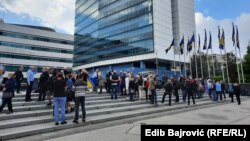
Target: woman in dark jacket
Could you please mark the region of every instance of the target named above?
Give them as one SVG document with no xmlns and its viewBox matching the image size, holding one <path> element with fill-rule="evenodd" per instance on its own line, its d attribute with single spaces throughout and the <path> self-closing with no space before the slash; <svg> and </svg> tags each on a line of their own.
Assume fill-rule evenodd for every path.
<svg viewBox="0 0 250 141">
<path fill-rule="evenodd" d="M 14 98 L 15 86 L 16 82 L 13 76 L 15 75 L 13 73 L 9 73 L 8 75 L 8 79 L 5 84 L 4 89 L 3 93 L 4 92 L 8 92 L 12 93 L 12 97 L 11 98 L 3 98 L 3 102 L 1 106 L 0 107 L 0 111 L 1 113 L 6 104 L 8 105 L 8 110 L 7 114 L 13 113 L 12 104 L 12 98 L 13 96 Z"/>
</svg>

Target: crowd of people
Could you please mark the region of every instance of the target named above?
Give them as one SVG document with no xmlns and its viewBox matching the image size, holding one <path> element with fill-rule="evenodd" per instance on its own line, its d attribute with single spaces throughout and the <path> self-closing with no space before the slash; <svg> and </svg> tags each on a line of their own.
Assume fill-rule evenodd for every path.
<svg viewBox="0 0 250 141">
<path fill-rule="evenodd" d="M 171 77 L 164 76 L 160 79 L 157 75 L 151 74 L 134 74 L 128 71 L 124 72 L 108 71 L 104 77 L 103 76 L 102 72 L 97 69 L 93 74 L 92 77 L 95 83 L 93 85 L 93 92 L 101 94 L 103 93 L 103 89 L 105 88 L 107 93 L 111 95 L 111 100 L 117 100 L 119 94 L 122 98 L 127 97 L 132 102 L 136 100 L 141 100 L 150 101 L 151 104 L 158 106 L 157 99 L 157 89 L 163 88 L 164 92 L 161 103 L 164 103 L 167 95 L 169 99 L 168 105 L 171 106 L 172 96 L 175 96 L 175 102 L 179 104 L 180 100 L 179 95 L 182 94 L 182 101 L 190 105 L 190 100 L 191 98 L 194 105 L 196 99 L 204 98 L 203 97 L 206 92 L 212 101 L 216 101 L 226 99 L 226 93 L 228 93 L 232 103 L 235 95 L 239 105 L 241 104 L 240 97 L 241 92 L 239 84 L 236 83 L 232 84 L 225 84 L 224 81 L 215 81 L 210 79 L 206 80 L 202 79 L 194 79 L 187 77 Z M 75 116 L 73 123 L 79 123 L 79 108 L 81 105 L 82 115 L 82 122 L 85 122 L 86 117 L 85 104 L 85 95 L 88 90 L 87 85 L 88 78 L 89 76 L 87 70 L 80 70 L 76 72 L 71 71 L 68 69 L 50 69 L 45 66 L 38 80 L 38 88 L 39 95 L 37 100 L 38 102 L 45 101 L 47 96 L 48 101 L 47 106 L 53 106 L 53 113 L 55 125 L 63 124 L 67 124 L 65 117 L 65 113 L 75 112 Z M 0 113 L 6 105 L 8 105 L 8 110 L 7 114 L 13 113 L 12 102 L 12 98 L 15 97 L 15 90 L 18 95 L 20 93 L 21 83 L 24 82 L 23 69 L 22 65 L 15 73 L 9 73 L 7 78 L 3 78 L 4 70 L 3 66 L 0 66 L 0 92 L 2 96 L 2 103 L 0 106 Z M 27 82 L 25 101 L 28 102 L 34 101 L 31 98 L 36 71 L 34 67 L 30 67 L 26 74 L 27 74 L 26 82 Z M 75 101 L 75 107 L 70 103 Z"/>
</svg>

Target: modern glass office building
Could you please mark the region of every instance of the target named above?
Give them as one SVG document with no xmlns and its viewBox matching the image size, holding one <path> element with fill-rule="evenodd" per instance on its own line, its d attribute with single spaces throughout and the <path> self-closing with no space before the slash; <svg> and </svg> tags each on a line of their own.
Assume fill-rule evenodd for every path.
<svg viewBox="0 0 250 141">
<path fill-rule="evenodd" d="M 158 73 L 171 72 L 173 66 L 174 52 L 169 52 L 166 56 L 165 50 L 171 43 L 174 36 L 173 27 L 174 19 L 173 21 L 172 0 L 76 0 L 75 21 L 75 40 L 73 65 L 75 69 L 80 69 L 84 68 L 93 71 L 96 67 L 103 71 L 112 70 L 122 71 L 129 70 L 138 71 L 153 70 L 157 69 Z M 195 22 L 193 18 L 191 21 L 193 29 L 189 29 L 191 35 L 195 30 Z M 187 0 L 189 5 L 193 8 L 193 0 Z M 194 11 L 188 15 L 194 17 Z M 182 13 L 184 11 L 180 11 L 176 14 Z"/>
<path fill-rule="evenodd" d="M 23 25 L 16 25 L 4 23 L 4 21 L 0 19 L 0 64 L 4 65 L 7 71 L 16 71 L 20 65 L 24 66 L 26 72 L 29 66 L 33 66 L 37 68 L 40 73 L 43 66 L 52 67 L 62 67 L 60 68 L 68 67 L 72 67 L 73 51 L 73 41 L 74 39 L 72 35 L 68 35 L 59 33 L 56 33 L 53 29 L 42 27 L 31 26 Z"/>
</svg>

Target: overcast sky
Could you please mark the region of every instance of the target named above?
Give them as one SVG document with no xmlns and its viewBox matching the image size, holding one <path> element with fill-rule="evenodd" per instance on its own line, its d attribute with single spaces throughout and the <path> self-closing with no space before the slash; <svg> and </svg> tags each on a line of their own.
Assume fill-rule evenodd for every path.
<svg viewBox="0 0 250 141">
<path fill-rule="evenodd" d="M 212 33 L 213 39 L 213 44 L 214 52 L 219 52 L 218 47 L 218 38 L 217 40 L 218 32 L 218 25 L 222 27 L 225 31 L 227 52 L 233 50 L 231 38 L 232 34 L 232 21 L 238 26 L 240 35 L 240 41 L 241 45 L 242 53 L 246 52 L 246 47 L 250 39 L 250 0 L 195 0 L 195 15 L 196 19 L 197 33 L 201 33 L 201 43 L 203 46 L 204 34 L 204 30 L 205 28 Z M 74 32 L 74 16 L 75 0 L 0 0 L 0 17 L 4 19 L 6 23 L 24 24 L 50 27 L 55 29 L 59 32 L 71 34 L 75 33 Z"/>
</svg>

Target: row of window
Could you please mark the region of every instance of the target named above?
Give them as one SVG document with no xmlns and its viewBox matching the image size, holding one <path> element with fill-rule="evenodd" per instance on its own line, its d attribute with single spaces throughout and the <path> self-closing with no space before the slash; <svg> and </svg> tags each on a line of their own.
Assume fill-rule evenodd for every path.
<svg viewBox="0 0 250 141">
<path fill-rule="evenodd" d="M 137 48 L 130 50 L 126 50 L 118 52 L 106 54 L 101 55 L 92 57 L 84 60 L 79 61 L 75 61 L 74 64 L 74 66 L 86 65 L 87 64 L 96 62 L 98 60 L 102 60 L 102 61 L 106 60 L 119 58 L 123 57 L 127 57 L 137 55 L 148 53 L 152 53 L 153 52 L 152 48 Z"/>
<path fill-rule="evenodd" d="M 102 13 L 106 13 L 99 10 L 101 9 L 97 10 L 99 8 L 93 4 L 93 7 L 89 9 L 91 9 L 96 12 L 89 14 L 91 13 L 82 13 L 83 16 L 79 16 L 82 17 L 79 21 L 77 17 L 76 19 L 76 31 L 77 33 L 85 29 L 89 26 L 93 24 L 95 24 L 95 22 L 98 22 L 98 25 L 99 29 L 105 27 L 105 26 L 109 26 L 120 21 L 116 21 L 122 18 L 126 18 L 126 16 L 129 16 L 137 11 L 137 13 L 144 8 L 144 11 L 146 11 L 150 12 L 151 10 L 151 5 L 152 5 L 150 1 L 146 1 L 142 3 L 138 4 L 138 3 L 142 1 L 143 0 L 136 0 L 136 2 L 130 3 L 125 4 L 127 5 L 120 6 L 118 10 L 114 9 L 111 9 L 107 8 L 113 15 L 103 18 L 103 15 L 101 18 L 100 15 Z M 108 25 L 105 25 L 106 22 L 110 23 L 111 21 L 115 23 L 113 23 Z M 133 4 L 137 4 L 137 5 L 132 6 Z M 120 3 L 122 2 L 117 2 Z M 117 11 L 120 10 L 119 12 Z M 82 20 L 83 19 L 85 20 Z"/>
<path fill-rule="evenodd" d="M 72 42 L 70 41 L 62 40 L 58 40 L 45 37 L 31 35 L 18 33 L 11 32 L 5 31 L 0 31 L 0 36 L 4 36 L 23 39 L 33 40 L 47 42 L 56 43 L 60 44 L 73 45 L 73 40 Z"/>
<path fill-rule="evenodd" d="M 132 50 L 136 48 L 139 48 L 143 50 L 144 49 L 151 49 L 149 48 L 153 49 L 153 42 L 152 38 L 148 37 L 150 38 L 146 38 L 140 41 L 134 42 L 135 43 L 124 44 L 126 43 L 118 45 L 112 48 L 104 48 L 100 50 L 100 49 L 98 50 L 90 49 L 90 51 L 85 51 L 84 53 L 85 55 L 77 54 L 73 57 L 75 57 L 75 61 L 84 60 L 88 59 L 88 57 L 93 56 L 98 56 L 106 54 L 108 54 L 126 50 Z M 129 53 L 128 55 L 130 55 Z"/>
<path fill-rule="evenodd" d="M 129 19 L 126 19 L 126 21 L 118 23 L 117 24 L 123 25 L 124 22 L 125 26 L 127 24 L 129 24 L 135 20 L 139 23 L 142 23 L 138 25 L 141 26 L 142 26 L 141 24 L 147 25 L 145 24 L 149 23 L 147 24 L 152 24 L 152 15 L 147 13 L 142 13 L 140 14 L 144 16 L 145 17 L 141 19 L 140 18 L 141 22 L 138 20 L 136 19 L 142 16 L 138 15 L 137 17 Z M 83 33 L 81 32 L 76 34 L 83 35 L 92 35 L 92 37 L 97 37 L 93 34 L 98 34 L 98 38 L 100 38 L 99 33 L 99 31 L 104 32 L 105 30 L 107 28 L 109 28 L 109 27 L 108 27 L 104 28 L 103 27 L 103 31 L 102 29 L 96 30 L 98 29 L 92 29 L 96 31 L 93 32 L 91 33 Z M 120 26 L 117 26 L 113 25 L 115 26 L 110 26 L 110 28 L 111 29 L 106 32 L 107 33 L 111 33 L 111 30 L 115 30 L 113 29 L 116 28 L 117 28 Z M 83 40 L 85 39 L 81 40 L 81 42 L 89 42 L 89 40 L 87 39 Z M 77 39 L 75 42 L 75 44 L 78 44 L 79 43 Z M 108 37 L 110 36 L 106 36 L 103 35 L 100 37 L 105 38 L 103 37 Z M 128 23 L 125 22 L 128 21 Z M 113 27 L 114 27 L 115 28 L 111 28 Z"/>
<path fill-rule="evenodd" d="M 88 50 L 88 49 L 97 47 L 99 43 L 100 46 L 101 45 L 105 43 L 111 43 L 109 42 L 113 43 L 113 41 L 119 41 L 127 43 L 133 42 L 140 39 L 146 37 L 142 34 L 149 33 L 152 35 L 153 30 L 152 27 L 153 26 L 147 26 L 134 30 L 127 32 L 122 33 L 111 37 L 105 38 L 104 42 L 100 44 L 97 40 L 97 42 L 93 40 L 93 43 L 92 41 L 90 42 L 88 41 L 84 43 L 86 44 L 81 44 L 79 49 L 75 51 L 75 54 L 83 53 Z M 109 48 L 109 45 L 105 44 L 106 47 Z M 112 46 L 114 45 L 113 44 L 110 45 Z M 115 48 L 117 45 L 114 46 Z"/>
<path fill-rule="evenodd" d="M 39 51 L 54 52 L 59 53 L 63 53 L 72 54 L 73 52 L 74 51 L 66 50 L 58 49 L 54 49 L 46 47 L 33 46 L 29 45 L 20 44 L 5 42 L 0 41 L 0 46 L 4 46 L 8 47 L 19 48 L 32 50 Z"/>
<path fill-rule="evenodd" d="M 72 63 L 72 60 L 67 59 L 63 59 L 49 58 L 38 57 L 36 56 L 37 57 L 30 56 L 26 56 L 14 54 L 5 54 L 1 53 L 0 56 L 0 58 L 7 58 L 16 59 L 31 60 L 45 61 L 56 62 L 71 63 Z"/>
</svg>

